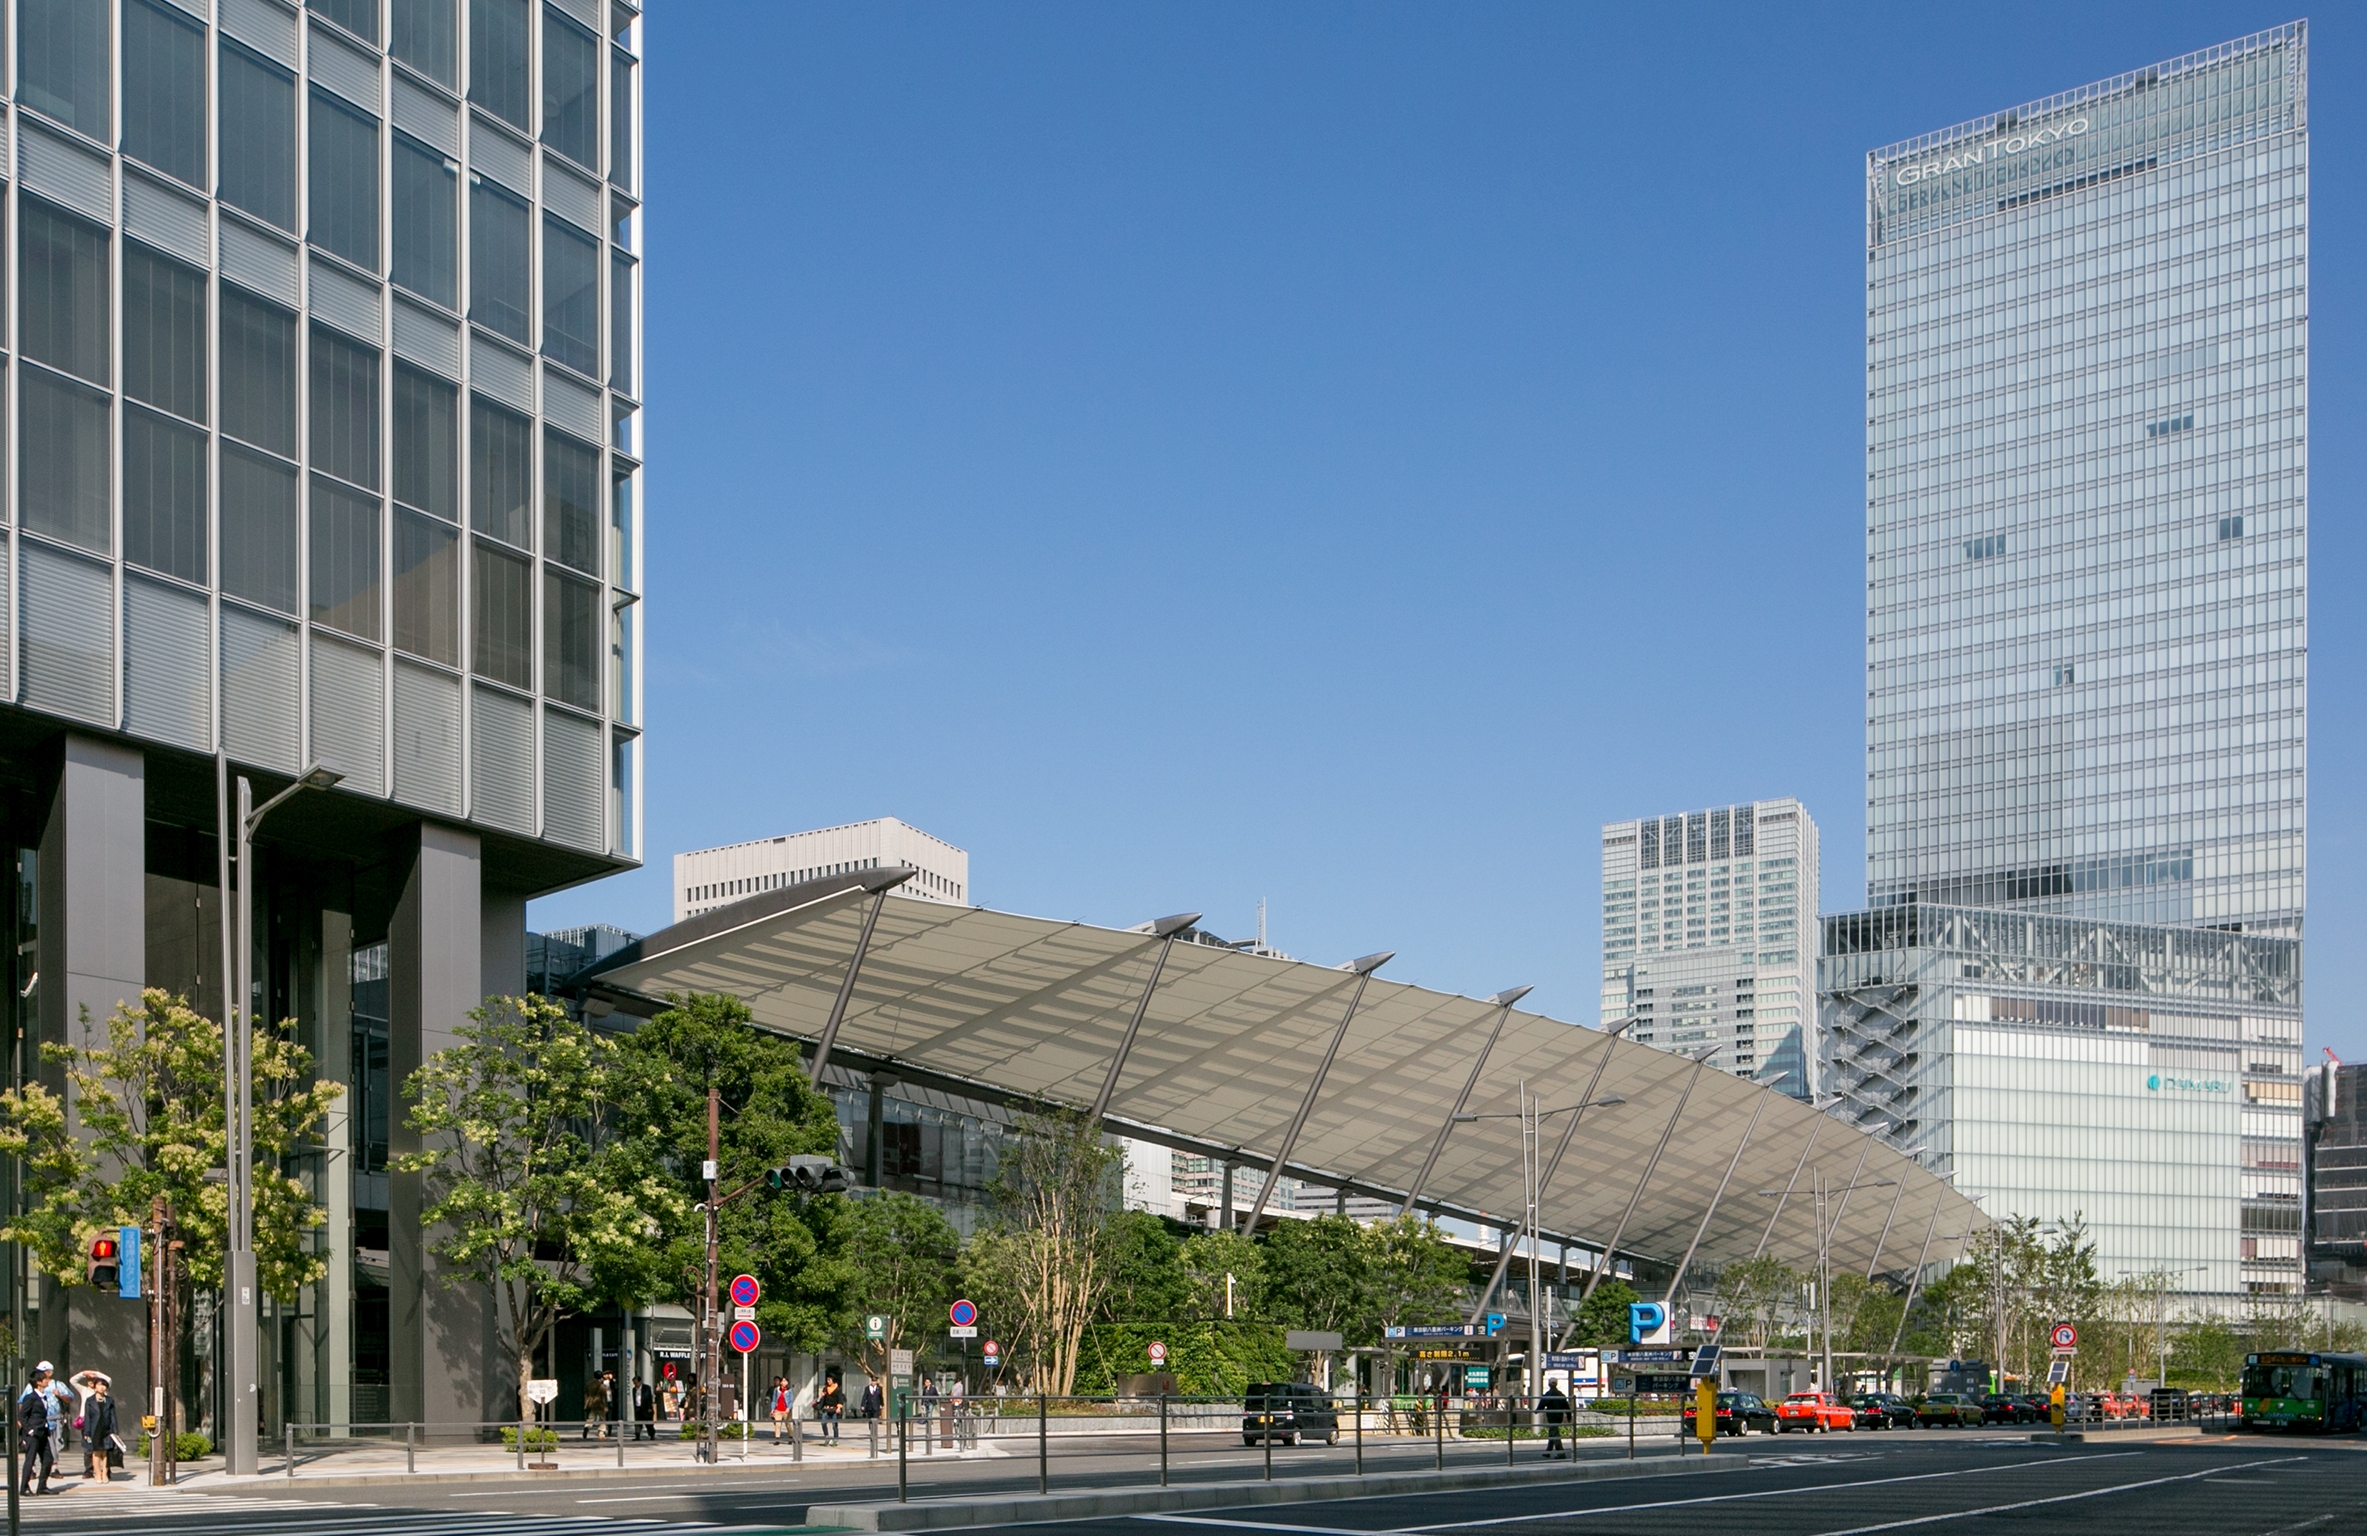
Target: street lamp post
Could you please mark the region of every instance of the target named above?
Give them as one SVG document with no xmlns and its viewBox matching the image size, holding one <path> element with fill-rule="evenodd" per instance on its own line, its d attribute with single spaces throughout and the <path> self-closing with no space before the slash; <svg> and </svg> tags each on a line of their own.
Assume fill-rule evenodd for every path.
<svg viewBox="0 0 2367 1536">
<path fill-rule="evenodd" d="M 330 788 L 343 777 L 338 771 L 317 764 L 258 807 L 253 805 L 250 781 L 237 777 L 235 936 L 226 943 L 224 1018 L 226 1176 L 228 1205 L 225 1299 L 229 1315 L 225 1333 L 225 1470 L 234 1475 L 254 1475 L 259 1464 L 257 1282 L 253 1240 L 251 1090 L 253 873 L 251 839 L 267 815 L 302 790 Z M 217 754 L 218 828 L 226 824 L 227 757 Z M 228 857 L 222 861 L 221 910 L 231 911 Z"/>
<path fill-rule="evenodd" d="M 1541 1281 L 1537 1247 L 1541 1241 L 1541 1135 L 1543 1119 L 1592 1107 L 1609 1107 L 1626 1102 L 1620 1096 L 1612 1095 L 1546 1111 L 1541 1109 L 1541 1100 L 1527 1094 L 1524 1078 L 1519 1085 L 1520 1109 L 1516 1115 L 1456 1112 L 1450 1123 L 1469 1123 L 1484 1119 L 1516 1118 L 1521 1121 L 1524 1186 L 1524 1215 L 1506 1255 L 1516 1251 L 1524 1233 L 1531 1246 L 1528 1259 L 1530 1346 L 1528 1358 L 1528 1385 L 1532 1398 L 1541 1390 L 1543 1375 L 1543 1324 L 1541 1308 Z"/>
<path fill-rule="evenodd" d="M 1897 1181 L 1881 1180 L 1851 1183 L 1837 1190 L 1828 1187 L 1821 1169 L 1814 1174 L 1812 1193 L 1815 1211 L 1817 1243 L 1816 1296 L 1811 1313 L 1811 1327 L 1821 1321 L 1823 1335 L 1820 1362 L 1819 1389 L 1835 1393 L 1832 1337 L 1830 1248 L 1849 1195 L 1860 1189 L 1888 1187 Z M 1757 1192 L 1763 1196 L 1782 1196 L 1788 1191 L 1768 1189 Z"/>
</svg>

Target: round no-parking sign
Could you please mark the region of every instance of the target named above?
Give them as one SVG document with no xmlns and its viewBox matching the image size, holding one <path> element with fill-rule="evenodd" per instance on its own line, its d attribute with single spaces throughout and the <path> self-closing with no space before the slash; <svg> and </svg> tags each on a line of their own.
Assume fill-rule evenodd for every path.
<svg viewBox="0 0 2367 1536">
<path fill-rule="evenodd" d="M 729 1335 L 729 1342 L 734 1349 L 744 1355 L 752 1352 L 759 1346 L 761 1335 L 757 1324 L 747 1321 L 739 1321 L 732 1325 Z"/>
<path fill-rule="evenodd" d="M 949 1317 L 952 1324 L 957 1327 L 970 1327 L 976 1325 L 978 1313 L 974 1303 L 966 1299 L 961 1299 L 954 1302 L 949 1309 Z"/>
<path fill-rule="evenodd" d="M 2051 1347 L 2056 1350 L 2069 1351 L 2076 1349 L 2078 1335 L 2076 1327 L 2069 1323 L 2059 1323 L 2052 1328 L 2050 1336 Z"/>
</svg>

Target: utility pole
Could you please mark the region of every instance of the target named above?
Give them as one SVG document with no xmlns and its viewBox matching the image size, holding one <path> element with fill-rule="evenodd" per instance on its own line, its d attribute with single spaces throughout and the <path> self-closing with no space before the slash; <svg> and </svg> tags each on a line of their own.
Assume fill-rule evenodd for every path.
<svg viewBox="0 0 2367 1536">
<path fill-rule="evenodd" d="M 721 1374 L 717 1295 L 719 1272 L 718 1189 L 720 1153 L 720 1096 L 718 1087 L 710 1086 L 707 1099 L 708 1154 L 702 1170 L 708 1190 L 705 1205 L 705 1282 L 701 1293 L 702 1418 L 701 1457 L 711 1465 L 719 1462 Z"/>
</svg>

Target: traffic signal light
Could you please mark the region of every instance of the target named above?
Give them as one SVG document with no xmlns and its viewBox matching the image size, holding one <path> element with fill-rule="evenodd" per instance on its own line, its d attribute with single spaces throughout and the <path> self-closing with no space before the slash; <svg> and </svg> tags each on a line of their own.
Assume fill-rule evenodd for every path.
<svg viewBox="0 0 2367 1536">
<path fill-rule="evenodd" d="M 767 1171 L 766 1182 L 773 1190 L 791 1190 L 803 1193 L 834 1193 L 844 1191 L 848 1186 L 848 1178 L 845 1170 L 826 1157 L 815 1155 L 792 1156 L 787 1164 Z"/>
<path fill-rule="evenodd" d="M 118 1239 L 110 1234 L 92 1238 L 90 1242 L 87 1259 L 87 1282 L 98 1289 L 111 1290 L 118 1288 L 119 1272 L 119 1250 Z"/>
</svg>

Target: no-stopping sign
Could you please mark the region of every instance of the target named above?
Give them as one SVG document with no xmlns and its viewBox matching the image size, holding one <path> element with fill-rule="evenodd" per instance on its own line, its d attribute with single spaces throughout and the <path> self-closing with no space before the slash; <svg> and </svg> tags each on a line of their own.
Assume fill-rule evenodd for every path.
<svg viewBox="0 0 2367 1536">
<path fill-rule="evenodd" d="M 734 1277 L 730 1283 L 729 1293 L 732 1304 L 736 1306 L 753 1306 L 757 1304 L 760 1294 L 759 1283 L 754 1276 L 743 1273 Z"/>
</svg>

